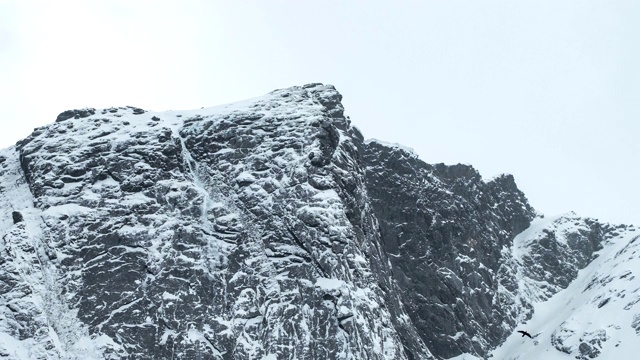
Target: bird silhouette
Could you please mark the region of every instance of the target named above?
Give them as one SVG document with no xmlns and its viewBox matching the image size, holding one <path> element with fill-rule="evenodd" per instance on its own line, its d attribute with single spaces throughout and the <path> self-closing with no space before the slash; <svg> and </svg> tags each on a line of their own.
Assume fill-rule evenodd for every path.
<svg viewBox="0 0 640 360">
<path fill-rule="evenodd" d="M 527 336 L 530 338 L 532 338 L 532 337 L 529 333 L 525 331 L 520 330 L 516 332 L 523 334 L 522 335 L 522 337 Z"/>
</svg>

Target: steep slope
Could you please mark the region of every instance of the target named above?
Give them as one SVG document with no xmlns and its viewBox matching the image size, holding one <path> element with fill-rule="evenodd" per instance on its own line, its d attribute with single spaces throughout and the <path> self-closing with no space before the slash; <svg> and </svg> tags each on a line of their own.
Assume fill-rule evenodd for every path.
<svg viewBox="0 0 640 360">
<path fill-rule="evenodd" d="M 517 324 L 530 318 L 533 312 L 533 303 L 543 301 L 565 288 L 576 278 L 579 270 L 589 265 L 606 241 L 619 241 L 619 230 L 625 226 L 612 226 L 572 215 L 541 221 L 548 226 L 541 227 L 539 219 L 530 227 L 535 215 L 523 193 L 518 190 L 512 176 L 504 174 L 486 183 L 472 167 L 460 164 L 452 166 L 425 164 L 407 148 L 374 140 L 366 142 L 367 187 L 374 211 L 379 221 L 382 245 L 391 260 L 394 276 L 401 290 L 403 301 L 421 337 L 435 356 L 447 359 L 463 354 L 486 357 L 489 351 L 503 342 Z M 524 241 L 527 245 L 526 251 L 521 248 Z"/>
<path fill-rule="evenodd" d="M 374 209 L 380 223 L 381 239 L 393 265 L 395 278 L 402 289 L 403 299 L 418 330 L 426 344 L 435 355 L 448 358 L 464 352 L 483 355 L 493 346 L 499 344 L 514 325 L 514 318 L 494 302 L 500 279 L 498 271 L 504 259 L 502 248 L 510 244 L 514 236 L 526 228 L 535 214 L 524 196 L 517 188 L 511 176 L 502 176 L 486 184 L 472 167 L 464 165 L 451 166 L 426 164 L 406 150 L 376 141 L 368 141 L 365 156 L 367 171 L 367 185 Z"/>
<path fill-rule="evenodd" d="M 26 226 L 12 223 L 5 212 L 2 221 L 2 249 L 22 248 L 28 267 L 6 258 L 4 283 L 0 295 L 16 305 L 3 308 L 4 314 L 25 314 L 1 320 L 0 348 L 10 358 L 30 358 L 23 350 L 36 343 L 53 357 L 84 358 L 91 352 L 107 358 L 156 359 L 160 358 L 287 359 L 433 358 L 409 321 L 391 278 L 388 260 L 380 249 L 376 222 L 366 198 L 364 172 L 358 160 L 358 138 L 344 115 L 339 95 L 333 87 L 313 84 L 278 91 L 249 101 L 199 111 L 152 113 L 135 108 L 73 110 L 62 113 L 55 124 L 38 129 L 29 137 L 3 153 L 12 169 L 1 177 L 7 199 L 23 193 L 26 200 L 6 206 L 24 215 Z M 16 180 L 17 154 L 24 177 Z M 34 291 L 17 291 L 27 286 L 39 286 Z M 53 309 L 59 303 L 66 313 Z"/>
<path fill-rule="evenodd" d="M 3 210 L 0 216 L 0 357 L 11 359 L 51 359 L 64 358 L 68 352 L 82 353 L 84 359 L 101 359 L 101 355 L 89 341 L 88 327 L 75 317 L 75 311 L 70 309 L 68 300 L 61 295 L 62 288 L 59 280 L 63 276 L 50 259 L 56 258 L 56 251 L 48 246 L 48 229 L 42 218 L 43 213 L 34 206 L 34 199 L 25 181 L 18 158 L 12 148 L 0 151 L 0 206 Z M 105 339 L 96 336 L 95 343 Z"/>
<path fill-rule="evenodd" d="M 577 274 L 577 278 L 566 287 L 547 300 L 549 290 L 535 284 L 543 283 L 553 285 L 552 279 L 540 279 L 544 272 L 520 274 L 518 282 L 534 300 L 534 310 L 532 318 L 518 325 L 532 334 L 533 339 L 523 338 L 518 334 L 511 335 L 499 348 L 492 352 L 492 358 L 509 360 L 546 359 L 636 359 L 639 348 L 637 339 L 640 334 L 640 280 L 636 276 L 640 270 L 637 253 L 640 249 L 640 231 L 632 226 L 618 226 L 604 230 L 608 234 L 595 260 Z M 566 234 L 555 241 L 558 246 L 567 245 L 573 240 L 571 234 L 583 233 L 585 223 L 575 216 L 536 220 L 530 229 L 515 238 L 513 250 L 519 261 L 526 263 L 532 254 L 537 253 L 536 247 L 553 233 Z M 566 283 L 565 279 L 557 277 L 556 282 Z M 562 248 L 558 253 L 565 253 Z"/>
<path fill-rule="evenodd" d="M 134 107 L 71 110 L 60 114 L 55 123 L 35 130 L 29 137 L 0 152 L 0 268 L 0 357 L 11 359 L 435 359 L 485 358 L 506 339 L 508 343 L 493 353 L 516 357 L 512 330 L 530 319 L 531 329 L 552 330 L 535 321 L 550 308 L 562 308 L 554 294 L 564 294 L 611 248 L 629 241 L 632 228 L 610 226 L 572 215 L 540 219 L 509 174 L 485 182 L 470 165 L 428 165 L 403 147 L 365 139 L 343 114 L 340 95 L 331 85 L 311 84 L 281 90 L 242 102 L 194 111 L 148 112 Z M 580 356 L 607 351 L 600 328 L 578 329 L 576 323 L 583 313 L 567 311 L 567 324 L 553 328 L 553 347 Z M 603 309 L 638 291 L 620 287 L 617 297 L 602 294 L 631 276 L 625 275 L 596 282 L 585 293 Z M 575 309 L 591 309 L 576 302 Z"/>
</svg>

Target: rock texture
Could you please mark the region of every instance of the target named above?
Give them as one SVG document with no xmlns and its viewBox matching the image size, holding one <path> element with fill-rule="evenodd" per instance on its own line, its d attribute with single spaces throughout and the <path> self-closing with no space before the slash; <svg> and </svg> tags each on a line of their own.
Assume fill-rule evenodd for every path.
<svg viewBox="0 0 640 360">
<path fill-rule="evenodd" d="M 367 168 L 367 188 L 376 216 L 379 220 L 382 244 L 391 261 L 394 275 L 409 313 L 422 338 L 434 355 L 445 359 L 466 353 L 482 356 L 502 342 L 518 322 L 531 316 L 532 301 L 543 301 L 568 286 L 580 270 L 591 262 L 594 252 L 601 249 L 604 241 L 616 235 L 616 228 L 593 220 L 570 215 L 560 218 L 539 234 L 528 234 L 527 249 L 516 259 L 511 248 L 515 237 L 529 227 L 536 214 L 524 195 L 517 187 L 512 175 L 501 175 L 485 183 L 475 169 L 466 165 L 430 165 L 421 161 L 411 151 L 378 141 L 368 141 L 364 157 Z"/>
<path fill-rule="evenodd" d="M 203 110 L 155 113 L 132 107 L 64 111 L 55 123 L 35 130 L 29 137 L 0 152 L 0 204 L 5 211 L 0 216 L 0 344 L 0 358 L 23 359 L 445 359 L 467 353 L 483 357 L 504 340 L 518 322 L 531 316 L 532 300 L 542 301 L 571 283 L 580 268 L 587 266 L 604 240 L 614 237 L 615 230 L 592 220 L 561 218 L 585 224 L 576 231 L 550 225 L 544 236 L 531 233 L 519 248 L 513 240 L 528 227 L 536 214 L 508 174 L 486 183 L 471 166 L 428 165 L 404 149 L 377 141 L 366 141 L 344 114 L 340 95 L 331 85 L 311 84 L 272 92 L 263 97 Z M 580 347 L 580 355 L 596 354 L 598 341 Z"/>
<path fill-rule="evenodd" d="M 498 344 L 514 325 L 511 316 L 494 301 L 499 280 L 496 276 L 503 261 L 502 250 L 511 243 L 515 235 L 526 229 L 535 214 L 522 193 L 517 188 L 511 175 L 505 175 L 486 183 L 472 167 L 464 165 L 451 166 L 426 164 L 407 151 L 370 141 L 365 154 L 367 169 L 368 189 L 380 226 L 381 236 L 385 250 L 390 256 L 396 278 L 410 313 L 424 341 L 436 355 L 446 358 L 452 357 L 464 352 L 482 354 L 489 348 Z"/>
<path fill-rule="evenodd" d="M 257 359 L 274 355 L 281 359 L 331 359 L 394 358 L 432 358 L 408 317 L 391 277 L 386 254 L 380 250 L 376 221 L 366 195 L 364 171 L 353 129 L 344 115 L 339 95 L 332 86 L 312 85 L 278 91 L 245 104 L 194 113 L 143 115 L 135 108 L 108 109 L 93 115 L 85 111 L 66 111 L 55 124 L 37 130 L 15 148 L 33 204 L 23 203 L 18 210 L 34 215 L 26 218 L 39 230 L 37 239 L 13 226 L 4 238 L 5 246 L 27 243 L 36 247 L 21 250 L 31 256 L 29 263 L 45 263 L 53 269 L 50 279 L 40 281 L 45 288 L 50 281 L 57 289 L 33 292 L 41 299 L 39 309 L 23 308 L 24 315 L 48 311 L 46 296 L 53 296 L 73 321 L 62 330 L 53 329 L 60 341 L 58 345 L 45 324 L 26 319 L 20 325 L 25 331 L 10 334 L 17 340 L 33 339 L 30 351 L 57 352 L 63 356 L 78 356 L 78 344 L 84 344 L 96 357 L 141 359 L 176 358 Z M 38 267 L 29 267 L 31 272 L 46 272 Z M 24 295 L 7 293 L 2 296 L 16 298 Z"/>
<path fill-rule="evenodd" d="M 638 255 L 640 231 L 632 226 L 613 226 L 599 223 L 593 220 L 580 218 L 573 214 L 549 219 L 535 219 L 530 227 L 515 238 L 512 250 L 513 261 L 523 265 L 514 277 L 518 280 L 515 287 L 520 298 L 525 297 L 533 303 L 535 311 L 526 313 L 526 328 L 533 334 L 534 340 L 526 342 L 512 335 L 496 349 L 491 352 L 492 358 L 510 360 L 527 360 L 540 359 L 540 353 L 551 359 L 569 357 L 579 359 L 603 359 L 634 358 L 637 351 L 637 305 L 640 301 L 640 279 L 636 275 L 640 270 Z M 503 289 L 498 292 L 505 299 L 514 298 L 514 292 Z M 593 252 L 593 239 L 599 239 L 597 252 Z M 580 271 L 575 270 L 582 266 L 582 261 L 589 263 Z M 554 252 L 556 261 L 550 261 Z M 539 265 L 529 267 L 532 262 Z M 526 277 L 522 270 L 528 270 Z"/>
</svg>

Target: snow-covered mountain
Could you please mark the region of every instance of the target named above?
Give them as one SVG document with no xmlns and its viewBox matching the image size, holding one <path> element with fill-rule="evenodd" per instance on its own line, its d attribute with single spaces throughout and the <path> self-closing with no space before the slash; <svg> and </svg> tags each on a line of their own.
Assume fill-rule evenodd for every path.
<svg viewBox="0 0 640 360">
<path fill-rule="evenodd" d="M 331 85 L 311 84 L 275 91 L 260 98 L 194 111 L 149 112 L 134 107 L 72 110 L 61 113 L 55 123 L 35 130 L 29 137 L 0 152 L 0 318 L 0 357 L 10 359 L 363 359 L 532 358 L 544 351 L 559 357 L 598 356 L 634 351 L 633 337 L 640 326 L 634 311 L 640 292 L 634 276 L 634 241 L 640 233 L 631 226 L 613 226 L 571 214 L 554 218 L 540 218 L 508 174 L 485 182 L 470 165 L 428 165 L 405 147 L 364 138 L 344 114 L 340 95 Z M 528 343 L 510 334 L 523 326 L 536 337 Z"/>
<path fill-rule="evenodd" d="M 533 340 L 516 334 L 510 336 L 499 348 L 492 352 L 493 358 L 509 360 L 546 359 L 633 359 L 638 357 L 640 329 L 640 307 L 635 305 L 640 302 L 640 278 L 636 278 L 640 264 L 638 252 L 640 243 L 640 231 L 632 227 L 621 226 L 606 236 L 601 249 L 596 253 L 597 257 L 579 272 L 575 280 L 553 290 L 558 292 L 550 298 L 543 287 L 553 283 L 543 275 L 545 264 L 540 265 L 537 275 L 520 273 L 517 277 L 520 286 L 527 288 L 529 296 L 535 300 L 533 316 L 519 325 L 533 336 Z M 559 246 L 570 245 L 573 234 L 582 231 L 585 224 L 578 218 L 574 216 L 549 219 L 537 219 L 527 230 L 516 237 L 513 247 L 514 257 L 520 262 L 527 262 L 537 243 L 548 236 L 549 229 L 555 230 L 555 234 L 560 235 L 556 240 Z"/>
</svg>

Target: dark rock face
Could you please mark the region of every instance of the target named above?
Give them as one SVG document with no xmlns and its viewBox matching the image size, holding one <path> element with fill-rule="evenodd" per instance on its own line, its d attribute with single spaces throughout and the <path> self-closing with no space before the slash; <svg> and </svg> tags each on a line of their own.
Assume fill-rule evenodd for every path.
<svg viewBox="0 0 640 360">
<path fill-rule="evenodd" d="M 488 183 L 483 182 L 480 176 L 473 168 L 463 165 L 447 166 L 440 164 L 434 166 L 426 164 L 406 151 L 372 141 L 367 144 L 364 158 L 367 165 L 367 186 L 373 207 L 380 224 L 381 239 L 385 250 L 390 256 L 394 273 L 410 315 L 423 339 L 434 355 L 447 359 L 465 352 L 484 355 L 488 349 L 500 343 L 513 325 L 513 318 L 494 302 L 498 285 L 497 273 L 503 261 L 502 249 L 510 245 L 515 235 L 528 227 L 534 213 L 523 194 L 517 189 L 511 176 L 503 176 Z"/>
<path fill-rule="evenodd" d="M 68 110 L 61 113 L 57 116 L 56 121 L 57 122 L 61 122 L 72 118 L 76 119 L 88 117 L 89 116 L 95 114 L 95 109 L 91 108 L 85 108 L 87 109 L 82 109 Z"/>
<path fill-rule="evenodd" d="M 514 237 L 527 228 L 536 214 L 508 174 L 485 183 L 471 166 L 428 165 L 404 150 L 374 141 L 368 143 L 344 115 L 340 94 L 331 85 L 311 84 L 276 91 L 250 102 L 178 114 L 168 112 L 156 115 L 134 107 L 73 110 L 62 113 L 54 124 L 36 129 L 30 136 L 0 154 L 0 206 L 17 211 L 0 217 L 0 302 L 13 304 L 0 308 L 0 330 L 36 358 L 105 359 L 444 359 L 466 352 L 483 357 L 509 334 L 517 322 L 530 314 L 531 304 L 520 296 L 543 282 L 548 287 L 536 290 L 544 298 L 566 287 L 615 229 L 590 220 L 565 218 L 541 236 L 521 239 L 514 246 Z M 563 231 L 562 221 L 584 223 L 578 232 Z M 600 344 L 596 340 L 580 348 L 581 354 L 593 354 Z M 7 352 L 0 337 L 0 354 Z"/>
<path fill-rule="evenodd" d="M 573 216 L 565 216 L 554 221 L 554 228 L 542 230 L 542 234 L 529 244 L 529 251 L 521 257 L 522 264 L 527 270 L 527 277 L 531 280 L 546 284 L 545 295 L 547 299 L 559 290 L 567 287 L 576 277 L 579 270 L 587 266 L 595 257 L 594 253 L 602 248 L 603 243 L 615 236 L 617 230 L 625 226 L 612 226 L 608 224 L 604 224 L 592 219 Z"/>
<path fill-rule="evenodd" d="M 613 236 L 617 228 L 589 219 L 568 216 L 559 218 L 542 236 L 530 238 L 522 255 L 515 259 L 511 249 L 515 237 L 529 226 L 536 214 L 510 175 L 503 175 L 485 183 L 472 167 L 460 164 L 451 166 L 426 164 L 406 150 L 372 141 L 366 145 L 364 160 L 367 167 L 367 188 L 375 214 L 379 221 L 382 244 L 392 263 L 394 277 L 399 285 L 405 305 L 420 335 L 433 354 L 440 358 L 450 358 L 465 352 L 484 357 L 510 334 L 517 322 L 531 316 L 531 301 L 543 301 L 566 287 L 576 278 L 578 272 L 592 261 L 594 252 L 602 248 L 602 243 Z"/>
</svg>

